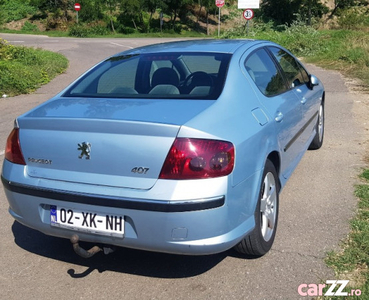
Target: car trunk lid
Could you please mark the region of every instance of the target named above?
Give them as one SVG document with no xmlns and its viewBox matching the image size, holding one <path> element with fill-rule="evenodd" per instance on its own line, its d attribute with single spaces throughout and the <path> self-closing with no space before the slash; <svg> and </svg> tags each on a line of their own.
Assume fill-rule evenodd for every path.
<svg viewBox="0 0 369 300">
<path fill-rule="evenodd" d="M 188 121 L 211 104 L 210 100 L 198 105 L 187 102 L 175 100 L 165 105 L 160 101 L 151 101 L 151 105 L 146 103 L 133 103 L 123 100 L 118 100 L 114 103 L 95 99 L 90 104 L 85 100 L 75 99 L 75 101 L 58 99 L 44 104 L 18 119 L 20 130 L 20 142 L 23 154 L 27 164 L 27 174 L 32 177 L 81 183 L 138 189 L 149 189 L 155 184 L 169 150 L 176 137 L 181 125 Z M 146 105 L 151 106 L 151 114 L 149 108 L 141 109 Z"/>
</svg>

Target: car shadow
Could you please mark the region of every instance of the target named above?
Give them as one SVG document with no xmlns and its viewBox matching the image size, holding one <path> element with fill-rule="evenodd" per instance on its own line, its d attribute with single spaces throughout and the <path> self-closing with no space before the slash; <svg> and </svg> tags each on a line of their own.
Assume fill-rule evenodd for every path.
<svg viewBox="0 0 369 300">
<path fill-rule="evenodd" d="M 218 254 L 202 256 L 193 256 L 177 255 L 144 251 L 117 247 L 115 252 L 106 255 L 101 252 L 90 258 L 86 259 L 79 256 L 74 252 L 71 242 L 66 239 L 48 236 L 14 221 L 12 229 L 16 244 L 23 249 L 32 253 L 49 258 L 69 263 L 87 267 L 85 271 L 81 273 L 76 273 L 75 269 L 69 269 L 68 274 L 74 278 L 82 278 L 87 276 L 95 270 L 101 273 L 105 271 L 112 271 L 150 277 L 163 278 L 183 278 L 196 276 L 206 272 L 214 267 L 228 256 L 245 259 L 232 249 L 222 253 Z M 94 244 L 82 242 L 79 244 L 86 249 L 90 249 Z"/>
</svg>

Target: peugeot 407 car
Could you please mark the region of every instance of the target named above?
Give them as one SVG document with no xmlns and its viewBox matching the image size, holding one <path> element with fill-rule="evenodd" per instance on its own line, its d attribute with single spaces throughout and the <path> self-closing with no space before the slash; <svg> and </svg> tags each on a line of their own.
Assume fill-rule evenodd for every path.
<svg viewBox="0 0 369 300">
<path fill-rule="evenodd" d="M 275 238 L 278 220 L 279 194 L 307 149 L 319 149 L 323 144 L 325 94 L 323 84 L 313 75 L 287 50 L 272 42 L 252 40 L 193 40 L 152 45 L 126 51 L 108 58 L 92 68 L 56 96 L 17 118 L 7 141 L 2 174 L 2 181 L 9 204 L 9 212 L 18 222 L 48 235 L 80 241 L 169 253 L 195 255 L 218 253 L 234 247 L 243 254 L 261 256 L 269 251 Z"/>
</svg>

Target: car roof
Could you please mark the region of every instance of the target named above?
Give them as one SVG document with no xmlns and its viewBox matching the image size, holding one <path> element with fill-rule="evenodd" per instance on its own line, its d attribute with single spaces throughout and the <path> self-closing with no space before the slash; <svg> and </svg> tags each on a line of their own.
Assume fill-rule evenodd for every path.
<svg viewBox="0 0 369 300">
<path fill-rule="evenodd" d="M 116 55 L 118 56 L 124 54 L 129 55 L 136 54 L 153 53 L 176 52 L 198 52 L 221 53 L 227 53 L 232 54 L 236 52 L 239 48 L 246 45 L 249 47 L 264 41 L 247 39 L 218 40 L 214 39 L 194 39 L 192 40 L 178 41 L 172 42 L 168 42 L 150 45 L 137 48 L 131 50 L 125 51 Z"/>
</svg>

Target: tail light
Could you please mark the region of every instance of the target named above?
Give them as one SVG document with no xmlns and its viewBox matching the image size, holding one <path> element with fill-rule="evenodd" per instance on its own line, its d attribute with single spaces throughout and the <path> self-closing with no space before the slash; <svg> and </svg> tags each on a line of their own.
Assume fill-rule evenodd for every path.
<svg viewBox="0 0 369 300">
<path fill-rule="evenodd" d="M 166 158 L 159 177 L 161 179 L 192 179 L 211 178 L 225 176 L 232 172 L 234 165 L 234 147 L 232 143 L 223 141 L 200 139 L 177 138 L 173 144 Z"/>
<path fill-rule="evenodd" d="M 11 162 L 17 164 L 26 165 L 20 146 L 19 137 L 19 130 L 18 128 L 14 128 L 10 134 L 7 140 L 6 148 L 5 153 L 5 158 Z"/>
</svg>

